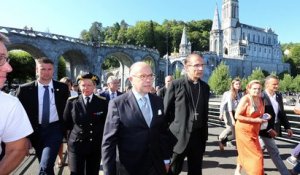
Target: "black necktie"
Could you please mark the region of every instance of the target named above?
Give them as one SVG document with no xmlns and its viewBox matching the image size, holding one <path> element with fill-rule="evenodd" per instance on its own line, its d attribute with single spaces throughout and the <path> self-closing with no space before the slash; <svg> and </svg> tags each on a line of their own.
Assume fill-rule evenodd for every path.
<svg viewBox="0 0 300 175">
<path fill-rule="evenodd" d="M 90 102 L 90 97 L 85 97 L 86 101 L 86 107 L 87 109 Z"/>
<path fill-rule="evenodd" d="M 50 108 L 50 102 L 49 93 L 49 89 L 48 87 L 50 86 L 44 86 L 45 89 L 43 99 L 43 103 L 42 116 L 42 120 L 41 122 L 42 126 L 47 126 L 49 124 Z"/>
</svg>

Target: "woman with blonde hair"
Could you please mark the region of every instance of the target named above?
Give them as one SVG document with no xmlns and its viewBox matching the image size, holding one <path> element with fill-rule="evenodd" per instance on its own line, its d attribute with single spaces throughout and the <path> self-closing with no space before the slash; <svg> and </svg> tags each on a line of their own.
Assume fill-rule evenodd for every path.
<svg viewBox="0 0 300 175">
<path fill-rule="evenodd" d="M 247 84 L 246 91 L 246 96 L 242 97 L 238 105 L 236 110 L 235 117 L 237 121 L 235 127 L 236 137 L 236 141 L 238 154 L 237 163 L 237 167 L 235 171 L 235 175 L 241 175 L 241 168 L 244 168 L 247 174 L 248 175 L 264 175 L 263 162 L 263 154 L 260 145 L 258 137 L 260 129 L 262 123 L 267 122 L 267 119 L 260 118 L 264 115 L 264 105 L 262 100 L 261 95 L 262 86 L 260 80 L 252 80 Z"/>
</svg>

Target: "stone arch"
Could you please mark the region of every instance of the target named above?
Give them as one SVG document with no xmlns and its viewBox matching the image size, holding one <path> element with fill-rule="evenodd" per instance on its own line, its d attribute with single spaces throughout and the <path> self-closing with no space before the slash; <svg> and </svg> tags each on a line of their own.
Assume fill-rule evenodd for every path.
<svg viewBox="0 0 300 175">
<path fill-rule="evenodd" d="M 104 58 L 102 64 L 106 58 L 111 56 L 115 58 L 119 61 L 120 65 L 120 66 L 118 69 L 112 70 L 105 72 L 106 71 L 102 70 L 102 75 L 101 80 L 102 78 L 102 83 L 106 83 L 106 81 L 108 77 L 107 75 L 113 75 L 117 77 L 120 81 L 120 89 L 121 91 L 125 90 L 126 82 L 129 76 L 129 71 L 130 67 L 133 63 L 134 62 L 132 58 L 128 54 L 121 52 L 114 52 L 107 54 Z"/>
<path fill-rule="evenodd" d="M 172 75 L 175 75 L 175 73 L 177 69 L 181 71 L 181 73 L 184 69 L 184 64 L 180 61 L 174 61 L 171 66 L 171 69 Z"/>
<path fill-rule="evenodd" d="M 35 60 L 36 59 L 41 57 L 45 57 L 46 55 L 42 50 L 34 46 L 29 44 L 19 43 L 13 43 L 7 46 L 8 51 L 13 50 L 23 50 L 31 54 Z"/>
<path fill-rule="evenodd" d="M 80 74 L 86 72 L 91 72 L 89 68 L 90 66 L 87 56 L 84 54 L 79 50 L 68 50 L 61 54 L 63 55 L 60 56 L 63 56 L 66 62 L 66 75 L 72 79 L 72 80 L 76 80 L 76 77 Z"/>
</svg>

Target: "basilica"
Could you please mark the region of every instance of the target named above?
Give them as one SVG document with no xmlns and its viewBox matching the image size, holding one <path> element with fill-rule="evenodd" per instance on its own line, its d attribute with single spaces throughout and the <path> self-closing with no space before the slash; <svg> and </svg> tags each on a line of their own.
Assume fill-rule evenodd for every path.
<svg viewBox="0 0 300 175">
<path fill-rule="evenodd" d="M 282 62 L 282 55 L 280 42 L 278 40 L 278 35 L 270 28 L 261 28 L 239 22 L 239 4 L 238 0 L 223 0 L 221 16 L 221 20 L 219 14 L 218 7 L 215 9 L 212 27 L 210 33 L 210 51 L 202 53 L 204 58 L 208 65 L 208 69 L 203 78 L 207 80 L 212 70 L 222 61 L 229 66 L 230 74 L 233 77 L 239 76 L 240 77 L 248 77 L 257 67 L 269 73 L 274 73 L 278 74 L 284 71 L 289 71 L 289 64 Z M 180 46 L 179 55 L 170 55 L 170 60 L 172 67 L 171 69 L 174 70 L 174 65 L 178 67 L 177 61 L 184 58 L 187 54 L 191 52 L 190 44 L 187 39 L 184 28 Z"/>
<path fill-rule="evenodd" d="M 284 71 L 289 71 L 289 64 L 282 63 L 282 56 L 281 47 L 278 40 L 278 36 L 271 28 L 263 28 L 241 23 L 239 19 L 239 4 L 238 0 L 223 0 L 222 9 L 222 20 L 220 20 L 219 15 L 218 8 L 215 10 L 212 28 L 210 34 L 210 51 L 215 52 L 230 67 L 231 76 L 238 76 L 242 77 L 250 75 L 254 69 L 259 68 L 270 73 L 273 72 L 280 73 Z"/>
</svg>

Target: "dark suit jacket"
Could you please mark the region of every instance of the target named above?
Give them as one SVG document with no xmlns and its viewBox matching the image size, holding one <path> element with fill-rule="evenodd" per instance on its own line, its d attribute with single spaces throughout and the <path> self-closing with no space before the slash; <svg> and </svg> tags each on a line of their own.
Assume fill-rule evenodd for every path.
<svg viewBox="0 0 300 175">
<path fill-rule="evenodd" d="M 110 96 L 109 91 L 105 91 L 101 93 L 100 96 L 105 97 L 108 102 L 110 100 Z M 123 94 L 122 92 L 116 91 L 117 92 L 117 96 L 119 96 Z M 116 97 L 115 96 L 115 98 L 116 98 Z"/>
<path fill-rule="evenodd" d="M 164 98 L 166 91 L 166 86 L 165 86 L 161 88 L 160 88 L 157 93 L 157 97 L 158 96 L 164 99 Z"/>
<path fill-rule="evenodd" d="M 192 131 L 193 127 L 194 111 L 190 94 L 191 94 L 187 76 L 183 78 L 172 81 L 171 85 L 167 90 L 164 99 L 165 114 L 168 119 L 170 126 L 170 130 L 177 140 L 177 142 L 174 147 L 173 151 L 179 154 L 184 151 L 189 141 L 190 135 Z M 202 117 L 202 124 L 201 133 L 203 134 L 204 142 L 208 139 L 208 123 L 207 125 L 208 117 L 208 109 L 209 93 L 210 89 L 208 85 L 204 81 L 200 80 L 200 95 L 199 99 L 202 103 L 203 107 L 200 113 L 200 117 Z"/>
<path fill-rule="evenodd" d="M 147 175 L 143 173 L 138 173 L 145 160 L 152 159 L 156 169 L 161 175 L 165 174 L 164 161 L 166 159 L 170 159 L 170 148 L 167 142 L 167 125 L 163 111 L 163 102 L 161 98 L 149 93 L 150 102 L 152 107 L 153 117 L 149 128 L 145 120 L 132 91 L 131 91 L 109 102 L 109 106 L 107 118 L 105 125 L 102 147 L 102 162 L 105 175 L 116 175 L 117 171 L 120 171 L 121 167 L 125 168 L 130 175 Z M 120 166 L 116 166 L 117 162 Z M 125 174 L 123 171 L 121 174 Z"/>
<path fill-rule="evenodd" d="M 20 86 L 17 91 L 16 95 L 19 99 L 26 111 L 34 131 L 29 137 L 32 141 L 36 138 L 39 126 L 39 118 L 38 113 L 39 115 L 39 108 L 38 110 L 39 105 L 38 100 L 38 82 L 36 81 L 32 81 L 34 82 L 27 83 Z M 59 122 L 63 123 L 63 113 L 66 103 L 67 100 L 70 95 L 70 93 L 67 85 L 63 83 L 53 80 L 53 92 L 55 96 L 55 102 L 57 110 L 59 121 Z"/>
<path fill-rule="evenodd" d="M 259 135 L 265 137 L 269 137 L 270 139 L 270 136 L 268 132 L 271 129 L 275 129 L 275 113 L 272 104 L 268 95 L 265 91 L 262 94 L 263 101 L 265 106 L 265 113 L 267 113 L 271 115 L 273 117 L 268 121 L 268 125 L 266 129 L 260 131 Z M 279 106 L 278 119 L 280 123 L 280 125 L 283 125 L 285 129 L 290 129 L 290 125 L 285 112 L 284 109 L 282 96 L 280 93 L 276 92 L 276 101 L 278 102 Z M 278 131 L 277 129 L 277 131 L 279 135 L 281 131 L 280 130 Z"/>
<path fill-rule="evenodd" d="M 108 104 L 106 100 L 102 97 L 94 95 L 90 102 L 89 106 L 87 109 L 84 103 L 83 97 L 84 96 L 80 95 L 76 97 L 70 97 L 67 102 L 63 117 L 67 130 L 70 130 L 68 140 L 68 149 L 70 152 L 74 152 L 79 154 L 90 153 L 94 151 L 100 152 L 101 148 L 102 138 L 104 125 L 107 113 Z"/>
</svg>

